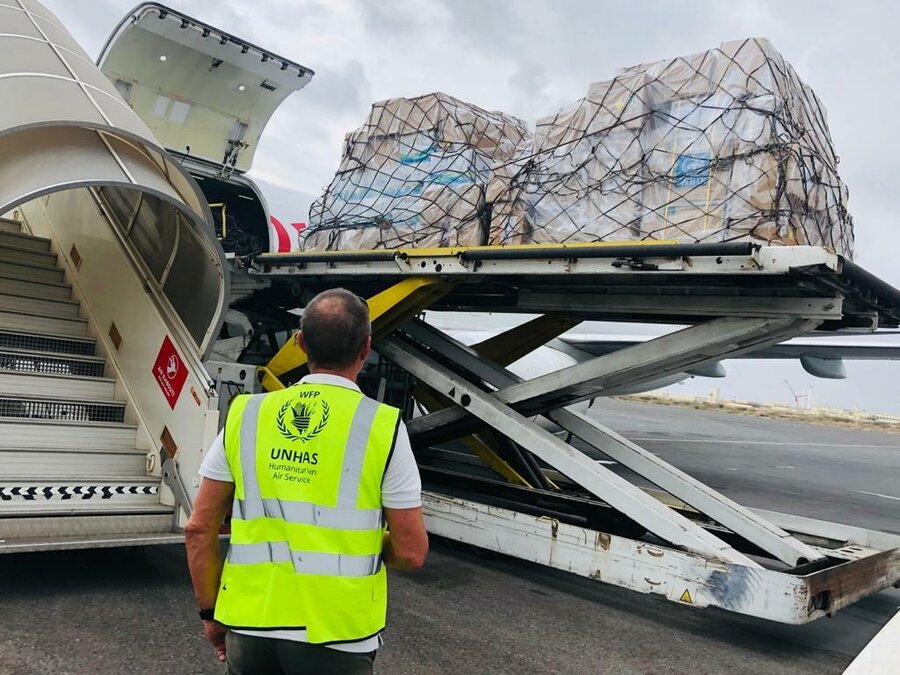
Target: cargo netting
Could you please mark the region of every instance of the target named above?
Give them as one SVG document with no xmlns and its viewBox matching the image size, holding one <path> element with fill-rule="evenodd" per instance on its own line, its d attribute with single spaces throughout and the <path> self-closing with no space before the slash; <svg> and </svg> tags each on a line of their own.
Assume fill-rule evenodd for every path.
<svg viewBox="0 0 900 675">
<path fill-rule="evenodd" d="M 513 160 L 523 140 L 530 136 L 525 122 L 501 113 L 491 112 L 438 93 L 411 99 L 392 99 L 375 104 L 365 125 L 346 136 L 341 165 L 328 189 L 311 207 L 309 228 L 301 236 L 301 248 L 326 250 L 446 246 L 470 246 L 485 243 L 490 224 L 486 217 L 484 198 L 493 167 Z"/>
<path fill-rule="evenodd" d="M 341 167 L 324 196 L 313 207 L 303 249 L 355 249 L 433 246 L 656 240 L 701 243 L 747 240 L 780 245 L 816 245 L 852 258 L 853 228 L 847 209 L 848 190 L 837 173 L 838 159 L 830 137 L 824 106 L 785 60 L 764 38 L 728 42 L 703 53 L 623 69 L 614 79 L 590 85 L 587 96 L 559 113 L 539 119 L 532 135 L 523 122 L 506 115 L 485 111 L 441 94 L 376 103 L 365 126 L 347 136 Z"/>
</svg>

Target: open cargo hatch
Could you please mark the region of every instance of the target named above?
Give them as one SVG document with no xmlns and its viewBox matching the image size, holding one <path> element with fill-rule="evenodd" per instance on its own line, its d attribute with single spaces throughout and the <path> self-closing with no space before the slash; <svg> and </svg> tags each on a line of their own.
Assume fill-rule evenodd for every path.
<svg viewBox="0 0 900 675">
<path fill-rule="evenodd" d="M 273 113 L 286 97 L 309 83 L 314 71 L 158 3 L 143 3 L 122 20 L 105 45 L 98 60 L 99 67 L 164 146 L 174 153 L 215 165 L 224 177 L 233 171 L 246 172 L 251 166 L 260 136 Z"/>
</svg>

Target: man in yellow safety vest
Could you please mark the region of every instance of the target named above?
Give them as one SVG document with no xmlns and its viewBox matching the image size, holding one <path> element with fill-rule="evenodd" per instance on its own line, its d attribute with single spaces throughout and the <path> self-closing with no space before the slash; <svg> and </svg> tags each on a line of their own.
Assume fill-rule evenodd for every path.
<svg viewBox="0 0 900 675">
<path fill-rule="evenodd" d="M 210 449 L 200 469 L 202 481 L 185 533 L 190 571 L 204 629 L 230 673 L 370 673 L 385 624 L 387 595 L 385 567 L 421 568 L 429 548 L 421 511 L 421 482 L 400 411 L 364 396 L 354 382 L 371 350 L 371 327 L 366 303 L 343 288 L 320 293 L 306 306 L 296 340 L 307 354 L 311 374 L 292 387 L 267 394 L 237 397 L 230 407 L 223 430 Z M 223 566 L 216 533 L 231 508 L 231 546 Z"/>
</svg>

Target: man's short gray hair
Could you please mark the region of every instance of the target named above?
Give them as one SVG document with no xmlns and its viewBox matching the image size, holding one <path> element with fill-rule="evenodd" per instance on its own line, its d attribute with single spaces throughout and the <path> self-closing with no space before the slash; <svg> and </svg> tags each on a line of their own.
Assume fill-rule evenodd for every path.
<svg viewBox="0 0 900 675">
<path fill-rule="evenodd" d="M 339 369 L 353 365 L 371 331 L 368 306 L 364 300 L 343 288 L 337 288 L 324 291 L 315 296 L 307 305 L 301 319 L 301 328 L 309 362 L 319 367 Z"/>
</svg>

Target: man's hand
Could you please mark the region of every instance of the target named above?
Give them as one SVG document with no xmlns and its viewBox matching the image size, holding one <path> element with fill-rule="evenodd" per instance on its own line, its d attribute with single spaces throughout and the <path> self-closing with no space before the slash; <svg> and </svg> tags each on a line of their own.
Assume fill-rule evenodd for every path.
<svg viewBox="0 0 900 675">
<path fill-rule="evenodd" d="M 218 660 L 223 663 L 226 658 L 226 654 L 225 639 L 227 631 L 226 627 L 219 623 L 213 620 L 204 620 L 203 625 L 205 636 L 215 648 Z"/>
</svg>

